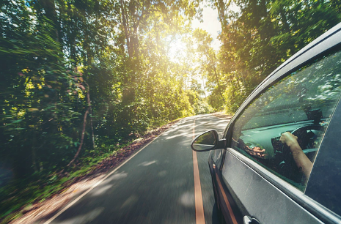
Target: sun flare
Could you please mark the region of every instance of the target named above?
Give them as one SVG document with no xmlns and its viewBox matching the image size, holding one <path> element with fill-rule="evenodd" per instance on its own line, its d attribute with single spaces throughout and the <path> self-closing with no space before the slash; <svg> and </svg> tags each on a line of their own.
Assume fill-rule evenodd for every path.
<svg viewBox="0 0 341 225">
<path fill-rule="evenodd" d="M 186 57 L 187 51 L 186 44 L 180 39 L 182 38 L 176 38 L 169 42 L 168 47 L 168 55 L 171 61 L 176 61 L 181 59 L 182 58 Z"/>
</svg>

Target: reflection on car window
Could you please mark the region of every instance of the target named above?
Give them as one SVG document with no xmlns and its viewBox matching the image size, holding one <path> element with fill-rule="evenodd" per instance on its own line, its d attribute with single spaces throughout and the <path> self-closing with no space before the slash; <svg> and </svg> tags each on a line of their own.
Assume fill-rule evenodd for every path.
<svg viewBox="0 0 341 225">
<path fill-rule="evenodd" d="M 277 175 L 302 190 L 304 190 L 307 181 L 321 141 L 332 114 L 340 98 L 341 86 L 341 52 L 339 51 L 314 61 L 314 62 L 299 69 L 282 79 L 269 88 L 264 92 L 249 105 L 237 119 L 233 128 L 232 147 L 257 162 Z"/>
</svg>

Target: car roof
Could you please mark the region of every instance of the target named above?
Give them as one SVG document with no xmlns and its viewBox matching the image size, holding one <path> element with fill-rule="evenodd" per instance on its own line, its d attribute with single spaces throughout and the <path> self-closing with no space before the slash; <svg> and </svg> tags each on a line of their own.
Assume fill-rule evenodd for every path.
<svg viewBox="0 0 341 225">
<path fill-rule="evenodd" d="M 341 22 L 317 38 L 299 51 L 274 70 L 273 72 L 260 83 L 246 99 L 236 112 L 233 120 L 249 103 L 254 97 L 260 94 L 260 92 L 270 85 L 275 81 L 283 76 L 284 76 L 290 72 L 311 59 L 333 47 L 341 43 Z"/>
</svg>

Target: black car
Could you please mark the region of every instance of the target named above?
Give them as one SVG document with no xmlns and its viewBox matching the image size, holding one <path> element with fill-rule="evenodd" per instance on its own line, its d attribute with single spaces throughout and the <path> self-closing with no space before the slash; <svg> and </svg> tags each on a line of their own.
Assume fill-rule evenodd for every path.
<svg viewBox="0 0 341 225">
<path fill-rule="evenodd" d="M 341 91 L 341 23 L 322 35 L 290 58 L 274 71 L 254 90 L 237 111 L 227 126 L 221 140 L 215 130 L 208 131 L 195 138 L 192 144 L 192 149 L 196 151 L 210 151 L 209 163 L 217 206 L 223 221 L 229 223 L 341 223 L 341 105 L 340 101 Z"/>
</svg>

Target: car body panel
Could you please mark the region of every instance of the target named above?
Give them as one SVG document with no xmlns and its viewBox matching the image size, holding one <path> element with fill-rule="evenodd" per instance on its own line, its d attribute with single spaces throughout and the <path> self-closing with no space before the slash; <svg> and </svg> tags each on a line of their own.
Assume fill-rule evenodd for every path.
<svg viewBox="0 0 341 225">
<path fill-rule="evenodd" d="M 224 132 L 223 138 L 226 138 L 227 145 L 227 149 L 212 150 L 209 157 L 209 164 L 217 202 L 226 222 L 231 223 L 243 223 L 243 216 L 253 217 L 263 223 L 341 223 L 340 215 L 339 216 L 306 195 L 302 192 L 235 150 L 229 147 L 231 144 L 232 127 L 236 119 L 251 102 L 268 87 L 291 72 L 341 43 L 341 22 L 323 35 L 322 35 L 290 58 L 280 66 L 263 81 L 250 95 L 244 102 L 238 110 L 227 126 Z M 310 178 L 307 189 L 307 193 L 316 198 L 318 191 L 323 191 L 323 187 L 319 182 L 320 179 L 313 169 L 311 180 Z M 329 139 L 329 147 L 333 145 L 340 148 L 341 143 L 332 143 Z M 341 105 L 338 103 L 339 114 L 334 113 L 341 116 Z M 320 149 L 327 145 L 325 140 L 323 140 Z M 332 128 L 328 127 L 327 132 Z"/>
<path fill-rule="evenodd" d="M 257 218 L 262 223 L 307 223 L 311 224 L 316 223 L 320 223 L 322 222 L 294 201 L 279 189 L 245 163 L 238 158 L 237 155 L 242 159 L 244 156 L 232 149 L 228 149 L 225 158 L 225 162 L 222 171 L 224 182 L 229 184 L 230 190 L 233 190 L 235 195 L 244 207 L 245 208 L 243 214 Z"/>
<path fill-rule="evenodd" d="M 335 212 L 341 215 L 341 181 L 340 177 L 341 171 L 340 163 L 341 157 L 341 140 L 340 136 L 341 130 L 341 104 L 340 101 L 330 122 L 328 129 L 322 142 L 318 156 L 314 164 L 314 168 L 310 176 L 305 194 L 315 200 L 329 208 Z M 338 220 L 334 221 L 340 224 L 341 220 L 337 221 Z"/>
</svg>

